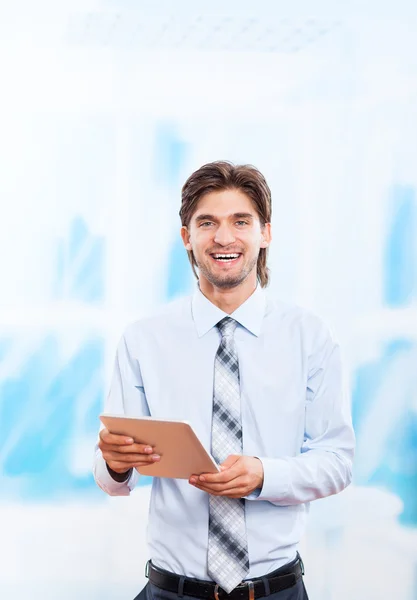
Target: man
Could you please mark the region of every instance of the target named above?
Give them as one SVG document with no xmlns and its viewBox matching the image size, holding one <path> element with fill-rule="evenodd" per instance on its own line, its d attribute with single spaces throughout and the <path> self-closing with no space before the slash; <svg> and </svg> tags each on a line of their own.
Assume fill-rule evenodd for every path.
<svg viewBox="0 0 417 600">
<path fill-rule="evenodd" d="M 151 558 L 147 568 L 149 583 L 138 597 L 171 600 L 178 598 L 225 598 L 251 600 L 269 595 L 274 600 L 300 600 L 307 597 L 302 577 L 303 567 L 297 551 L 310 501 L 340 492 L 350 483 L 354 444 L 348 399 L 343 391 L 339 348 L 321 320 L 303 309 L 270 299 L 263 290 L 268 283 L 267 250 L 271 240 L 271 194 L 263 175 L 252 166 L 235 166 L 227 162 L 214 162 L 201 167 L 189 177 L 182 190 L 181 235 L 199 285 L 192 296 L 173 302 L 155 316 L 143 319 L 128 327 L 119 345 L 113 379 L 106 406 L 106 412 L 189 420 L 205 446 L 221 466 L 220 473 L 191 476 L 189 481 L 154 477 L 147 533 Z M 160 460 L 151 447 L 101 430 L 94 471 L 97 484 L 110 495 L 128 495 L 139 479 L 135 468 Z"/>
</svg>

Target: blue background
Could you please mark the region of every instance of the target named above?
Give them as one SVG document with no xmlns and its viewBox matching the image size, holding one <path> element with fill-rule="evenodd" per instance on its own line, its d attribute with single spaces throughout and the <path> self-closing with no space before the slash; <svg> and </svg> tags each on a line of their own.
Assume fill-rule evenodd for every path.
<svg viewBox="0 0 417 600">
<path fill-rule="evenodd" d="M 335 329 L 343 348 L 358 444 L 353 485 L 340 495 L 312 504 L 307 533 L 301 544 L 310 600 L 378 599 L 386 597 L 417 599 L 417 213 L 415 156 L 417 149 L 417 49 L 414 14 L 388 14 L 385 5 L 373 2 L 349 15 L 336 6 L 304 4 L 283 10 L 278 3 L 178 3 L 102 2 L 21 3 L 0 9 L 1 72 L 5 90 L 0 101 L 0 193 L 2 208 L 0 223 L 0 521 L 2 528 L 0 591 L 5 598 L 133 598 L 144 581 L 146 513 L 151 480 L 145 477 L 130 498 L 108 498 L 93 483 L 91 468 L 99 415 L 108 387 L 116 345 L 125 325 L 157 305 L 193 289 L 193 276 L 179 236 L 180 188 L 188 175 L 206 161 L 222 159 L 255 164 L 266 176 L 273 193 L 273 241 L 270 257 L 272 276 L 270 293 L 317 311 Z M 396 573 L 392 580 L 381 573 Z"/>
</svg>

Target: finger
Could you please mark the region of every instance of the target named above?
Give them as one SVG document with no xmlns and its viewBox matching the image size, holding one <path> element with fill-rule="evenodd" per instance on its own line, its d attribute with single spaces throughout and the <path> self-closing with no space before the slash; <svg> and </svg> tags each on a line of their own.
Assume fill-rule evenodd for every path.
<svg viewBox="0 0 417 600">
<path fill-rule="evenodd" d="M 211 486 L 206 485 L 202 484 L 197 484 L 194 486 L 210 494 L 222 496 L 227 496 L 230 494 L 237 494 L 241 497 L 247 495 L 249 492 L 250 486 L 245 483 L 241 481 L 236 481 L 230 485 L 224 485 L 215 489 Z"/>
<path fill-rule="evenodd" d="M 142 462 L 149 463 L 156 462 L 160 459 L 160 455 L 155 454 L 149 455 L 135 453 L 129 454 L 122 454 L 117 452 L 113 452 L 103 452 L 103 458 L 107 461 L 116 461 L 131 465 L 132 465 L 138 462 Z"/>
<path fill-rule="evenodd" d="M 241 455 L 229 455 L 223 463 L 221 463 L 220 467 L 222 470 L 230 468 L 233 465 L 241 458 Z"/>
<path fill-rule="evenodd" d="M 126 472 L 133 468 L 139 467 L 139 468 L 147 466 L 149 466 L 149 462 L 138 462 L 132 465 L 128 465 L 125 463 L 117 461 L 110 461 L 110 464 L 108 461 L 107 463 L 109 467 L 113 470 L 117 472 Z"/>
<path fill-rule="evenodd" d="M 116 452 L 130 454 L 134 453 L 141 454 L 150 454 L 154 453 L 154 449 L 149 445 L 143 444 L 139 444 L 135 443 L 130 445 L 120 446 L 109 444 L 99 443 L 99 448 L 103 451 Z"/>
<path fill-rule="evenodd" d="M 249 494 L 249 492 L 246 487 L 240 486 L 218 490 L 214 490 L 211 488 L 197 484 L 193 486 L 211 495 L 218 496 L 228 497 L 233 498 L 240 498 L 244 497 Z"/>
<path fill-rule="evenodd" d="M 214 482 L 200 481 L 200 479 L 192 477 L 189 482 L 192 484 L 196 485 L 196 484 L 208 489 L 215 491 L 221 490 L 227 487 L 229 488 L 238 484 L 237 480 L 241 479 L 241 475 L 236 477 L 229 481 L 223 482 Z M 238 483 L 242 483 L 241 481 Z"/>
<path fill-rule="evenodd" d="M 241 472 L 243 467 L 241 462 L 242 456 L 240 455 L 230 455 L 220 466 L 221 471 L 217 473 L 202 474 L 199 478 L 200 481 L 211 482 L 225 482 L 230 481 L 237 476 L 237 474 Z"/>
<path fill-rule="evenodd" d="M 106 444 L 113 445 L 121 446 L 131 444 L 135 443 L 132 437 L 115 434 L 110 433 L 105 427 L 99 434 L 100 440 Z"/>
<path fill-rule="evenodd" d="M 231 466 L 238 462 L 242 457 L 241 455 L 230 455 L 219 467 L 220 471 L 213 473 L 205 473 L 198 475 L 192 475 L 191 477 L 198 479 L 201 476 L 203 481 L 209 481 L 213 480 L 218 481 L 218 476 L 224 471 L 229 470 Z"/>
<path fill-rule="evenodd" d="M 218 473 L 212 474 L 203 474 L 198 477 L 199 482 L 212 483 L 225 483 L 231 481 L 242 474 L 243 470 L 243 467 L 240 461 L 236 461 L 230 468 L 226 468 L 225 470 Z"/>
<path fill-rule="evenodd" d="M 220 492 L 225 490 L 234 488 L 238 487 L 243 488 L 250 488 L 250 482 L 246 476 L 247 475 L 241 475 L 228 482 L 215 483 L 201 482 L 197 480 L 194 485 L 197 485 L 201 487 L 206 491 L 211 492 Z"/>
</svg>

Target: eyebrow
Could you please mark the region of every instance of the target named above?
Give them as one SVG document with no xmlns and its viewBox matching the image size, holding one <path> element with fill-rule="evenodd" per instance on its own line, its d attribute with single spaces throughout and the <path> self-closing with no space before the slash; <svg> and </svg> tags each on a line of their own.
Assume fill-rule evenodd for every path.
<svg viewBox="0 0 417 600">
<path fill-rule="evenodd" d="M 207 214 L 201 214 L 203 215 L 199 215 L 195 218 L 197 222 L 208 221 L 217 221 L 217 217 L 213 215 Z M 253 215 L 249 213 L 236 213 L 230 216 L 231 218 L 240 219 L 244 219 L 253 220 Z"/>
</svg>

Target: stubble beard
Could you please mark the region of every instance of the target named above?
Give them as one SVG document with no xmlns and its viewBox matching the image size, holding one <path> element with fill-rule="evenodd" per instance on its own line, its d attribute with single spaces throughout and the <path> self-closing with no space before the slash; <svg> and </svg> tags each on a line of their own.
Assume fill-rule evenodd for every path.
<svg viewBox="0 0 417 600">
<path fill-rule="evenodd" d="M 205 264 L 200 262 L 195 259 L 198 268 L 201 274 L 214 286 L 220 289 L 232 289 L 238 286 L 245 281 L 245 280 L 256 266 L 257 265 L 258 257 L 254 257 L 250 263 L 242 268 L 240 272 L 230 276 L 226 275 L 222 277 L 217 277 Z"/>
</svg>

